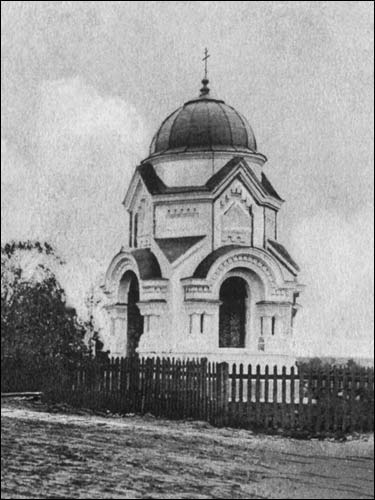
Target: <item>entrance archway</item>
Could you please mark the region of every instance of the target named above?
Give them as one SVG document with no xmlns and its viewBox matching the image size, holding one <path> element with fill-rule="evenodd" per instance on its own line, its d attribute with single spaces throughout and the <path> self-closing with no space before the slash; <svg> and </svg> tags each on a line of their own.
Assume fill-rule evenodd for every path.
<svg viewBox="0 0 375 500">
<path fill-rule="evenodd" d="M 137 305 L 139 301 L 139 285 L 137 277 L 133 271 L 127 271 L 120 280 L 119 293 L 119 304 L 127 304 L 126 352 L 126 356 L 132 356 L 136 355 L 136 349 L 138 346 L 140 338 L 143 332 L 143 318 Z"/>
<path fill-rule="evenodd" d="M 228 348 L 238 348 L 245 347 L 246 323 L 247 297 L 248 297 L 246 281 L 242 278 L 238 277 L 228 277 L 222 284 L 220 290 L 220 300 L 221 302 L 219 314 L 219 347 Z"/>
</svg>

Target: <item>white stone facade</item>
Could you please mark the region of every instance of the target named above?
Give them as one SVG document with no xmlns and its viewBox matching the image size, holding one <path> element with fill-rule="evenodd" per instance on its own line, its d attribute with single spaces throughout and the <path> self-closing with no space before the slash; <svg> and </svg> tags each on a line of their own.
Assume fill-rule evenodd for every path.
<svg viewBox="0 0 375 500">
<path fill-rule="evenodd" d="M 302 288 L 297 281 L 298 267 L 277 240 L 277 218 L 282 201 L 262 173 L 265 157 L 259 153 L 240 154 L 222 151 L 218 153 L 200 151 L 196 153 L 176 153 L 146 160 L 137 168 L 123 203 L 130 216 L 129 234 L 126 238 L 128 244 L 113 258 L 106 275 L 105 289 L 108 301 L 107 307 L 110 329 L 107 342 L 113 356 L 133 355 L 135 350 L 140 356 L 165 356 L 183 358 L 205 357 L 212 361 L 289 365 L 295 361 L 293 350 L 293 319 L 298 307 L 296 300 Z M 237 283 L 243 287 L 243 296 L 232 300 L 236 308 L 231 314 L 229 306 L 222 303 L 232 298 L 223 295 L 223 286 L 229 279 L 232 287 Z M 239 330 L 237 339 L 231 340 L 230 327 Z M 220 342 L 231 345 L 220 346 Z"/>
</svg>

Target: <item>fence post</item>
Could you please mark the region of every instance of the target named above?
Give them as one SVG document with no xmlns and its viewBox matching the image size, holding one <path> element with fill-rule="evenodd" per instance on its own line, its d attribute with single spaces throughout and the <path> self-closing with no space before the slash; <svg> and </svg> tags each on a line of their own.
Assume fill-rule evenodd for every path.
<svg viewBox="0 0 375 500">
<path fill-rule="evenodd" d="M 317 375 L 315 397 L 315 410 L 316 414 L 315 429 L 316 434 L 320 433 L 321 429 L 322 421 L 322 416 L 323 406 L 322 401 L 324 404 L 324 398 L 322 398 L 322 383 L 323 367 L 317 367 Z"/>
<path fill-rule="evenodd" d="M 255 402 L 256 406 L 255 410 L 256 418 L 256 425 L 259 426 L 263 425 L 262 412 L 261 393 L 261 366 L 258 364 L 256 367 L 255 393 Z"/>
<path fill-rule="evenodd" d="M 374 431 L 374 370 L 370 368 L 368 370 L 368 404 L 367 408 L 369 409 L 368 416 L 367 430 L 370 431 Z"/>
<path fill-rule="evenodd" d="M 295 425 L 295 370 L 294 366 L 292 366 L 290 372 L 290 409 L 291 421 L 290 419 L 291 425 L 291 427 L 294 431 Z"/>
<path fill-rule="evenodd" d="M 241 363 L 239 367 L 239 386 L 238 397 L 239 401 L 237 407 L 237 419 L 238 425 L 243 425 L 243 418 L 244 408 L 243 399 L 244 385 L 243 383 L 244 379 L 244 375 L 243 364 Z"/>
<path fill-rule="evenodd" d="M 335 433 L 338 429 L 338 401 L 339 379 L 339 372 L 337 367 L 333 365 L 333 389 L 332 396 L 333 406 L 332 411 L 333 409 L 333 413 L 332 428 Z"/>
<path fill-rule="evenodd" d="M 273 387 L 272 400 L 273 422 L 273 429 L 277 429 L 280 425 L 279 419 L 278 404 L 278 374 L 277 365 L 274 365 L 273 370 Z"/>
<path fill-rule="evenodd" d="M 269 365 L 265 365 L 264 378 L 264 425 L 265 429 L 268 429 L 269 423 L 269 416 L 268 418 L 269 412 Z"/>
<path fill-rule="evenodd" d="M 219 426 L 223 426 L 227 424 L 228 418 L 228 406 L 229 408 L 228 399 L 229 395 L 228 394 L 229 368 L 228 363 L 225 362 L 217 364 L 217 417 L 218 421 L 217 423 Z"/>
<path fill-rule="evenodd" d="M 314 428 L 313 425 L 313 404 L 312 399 L 314 388 L 314 369 L 313 367 L 309 367 L 308 373 L 307 392 L 307 424 L 309 432 L 313 432 Z"/>
<path fill-rule="evenodd" d="M 305 375 L 303 366 L 299 366 L 298 370 L 299 380 L 299 385 L 298 390 L 299 388 L 298 409 L 298 427 L 300 430 L 304 429 L 305 424 L 304 411 L 304 393 Z"/>
<path fill-rule="evenodd" d="M 359 374 L 359 387 L 358 391 L 359 405 L 360 410 L 359 419 L 359 431 L 362 432 L 365 430 L 365 422 L 366 418 L 364 412 L 365 403 L 364 405 L 365 397 L 365 375 L 364 370 L 365 369 L 361 368 L 358 370 Z"/>
<path fill-rule="evenodd" d="M 343 367 L 342 389 L 342 414 L 341 431 L 345 433 L 346 431 L 347 425 L 347 421 L 348 399 L 348 372 L 347 367 Z"/>
<path fill-rule="evenodd" d="M 324 424 L 324 431 L 328 433 L 331 427 L 331 368 L 328 364 L 324 371 L 325 379 L 325 396 L 324 401 L 325 405 Z"/>
<path fill-rule="evenodd" d="M 236 364 L 232 364 L 232 371 L 230 375 L 231 382 L 230 385 L 230 396 L 228 393 L 228 400 L 230 397 L 230 418 L 231 422 L 229 422 L 233 425 L 237 425 L 237 416 L 238 418 L 237 409 L 237 380 L 236 376 L 237 376 Z"/>
<path fill-rule="evenodd" d="M 208 375 L 207 371 L 207 367 L 208 363 L 207 358 L 202 358 L 200 364 L 200 400 L 199 404 L 200 408 L 200 414 L 199 418 L 203 420 L 208 420 L 207 392 Z"/>
<path fill-rule="evenodd" d="M 287 380 L 286 366 L 282 366 L 282 371 L 281 392 L 281 424 L 283 429 L 287 428 L 288 424 L 287 417 L 286 393 L 286 378 Z"/>
<path fill-rule="evenodd" d="M 252 368 L 251 364 L 248 364 L 247 383 L 247 422 L 249 427 L 251 426 L 252 414 Z"/>
<path fill-rule="evenodd" d="M 144 375 L 145 379 L 144 384 L 144 413 L 150 413 L 155 414 L 154 407 L 154 358 L 147 358 L 145 362 L 145 371 Z"/>
<path fill-rule="evenodd" d="M 208 378 L 208 420 L 211 424 L 212 423 L 213 415 L 213 400 L 212 402 L 213 396 L 213 364 L 210 362 L 208 362 L 208 368 L 207 372 Z"/>
</svg>

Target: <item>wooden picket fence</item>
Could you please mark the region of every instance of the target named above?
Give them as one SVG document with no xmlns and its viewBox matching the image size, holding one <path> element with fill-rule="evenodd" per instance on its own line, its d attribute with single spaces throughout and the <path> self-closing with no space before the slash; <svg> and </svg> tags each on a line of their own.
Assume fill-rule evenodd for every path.
<svg viewBox="0 0 375 500">
<path fill-rule="evenodd" d="M 136 413 L 141 414 L 151 414 L 172 419 L 190 419 L 205 420 L 216 426 L 227 426 L 275 431 L 280 429 L 306 431 L 316 434 L 336 432 L 369 431 L 374 429 L 374 369 L 339 367 L 329 367 L 317 370 L 307 370 L 292 368 L 273 369 L 239 365 L 230 366 L 226 363 L 210 363 L 204 359 L 196 360 L 113 358 L 106 363 L 91 360 L 67 375 L 64 371 L 54 378 L 54 386 L 45 388 L 46 397 L 55 401 L 63 401 L 75 406 L 96 409 L 103 409 L 122 414 Z"/>
<path fill-rule="evenodd" d="M 279 369 L 274 366 L 271 373 L 267 365 L 262 372 L 258 365 L 254 372 L 249 364 L 245 373 L 243 365 L 233 365 L 228 377 L 229 386 L 228 395 L 227 419 L 232 426 L 271 429 L 307 430 L 316 434 L 334 432 L 365 431 L 374 430 L 374 369 L 339 367 L 328 367 L 320 369 L 286 368 Z"/>
</svg>

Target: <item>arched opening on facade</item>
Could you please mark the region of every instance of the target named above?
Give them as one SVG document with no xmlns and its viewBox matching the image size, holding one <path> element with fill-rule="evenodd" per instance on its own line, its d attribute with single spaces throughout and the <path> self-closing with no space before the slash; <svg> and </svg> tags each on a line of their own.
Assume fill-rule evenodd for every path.
<svg viewBox="0 0 375 500">
<path fill-rule="evenodd" d="M 219 298 L 221 302 L 219 316 L 219 347 L 228 348 L 238 348 L 245 347 L 247 304 L 248 293 L 246 281 L 240 277 L 233 276 L 226 279 L 221 285 Z"/>
<path fill-rule="evenodd" d="M 139 301 L 139 283 L 137 277 L 133 271 L 127 271 L 120 280 L 119 291 L 119 303 L 122 304 L 127 305 L 127 310 L 126 333 L 126 354 L 128 356 L 132 356 L 136 355 L 136 349 L 138 346 L 140 338 L 143 332 L 143 318 L 137 305 Z"/>
</svg>

